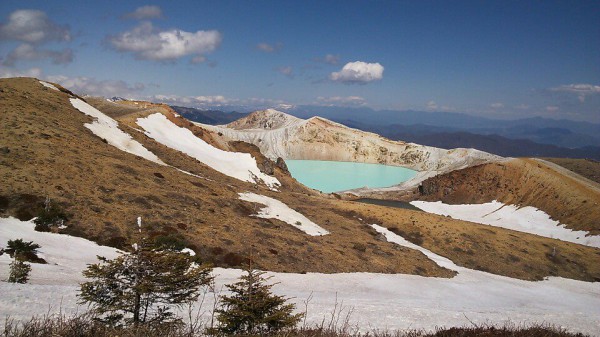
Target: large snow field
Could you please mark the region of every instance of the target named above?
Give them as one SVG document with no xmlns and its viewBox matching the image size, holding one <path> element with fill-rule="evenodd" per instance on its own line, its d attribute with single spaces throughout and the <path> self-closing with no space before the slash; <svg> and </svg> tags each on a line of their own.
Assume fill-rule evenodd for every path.
<svg viewBox="0 0 600 337">
<path fill-rule="evenodd" d="M 148 150 L 141 144 L 133 139 L 130 135 L 118 128 L 118 122 L 98 110 L 80 99 L 76 98 L 70 98 L 70 102 L 76 109 L 89 116 L 95 118 L 94 122 L 85 124 L 85 127 L 92 131 L 97 136 L 106 140 L 111 145 L 121 150 L 138 156 L 162 165 L 165 165 L 158 157 Z"/>
<path fill-rule="evenodd" d="M 290 297 L 300 311 L 304 310 L 303 302 L 313 295 L 307 306 L 307 324 L 328 323 L 336 304 L 342 308 L 341 318 L 351 310 L 350 323 L 365 331 L 373 329 L 432 329 L 443 326 L 447 327 L 486 323 L 493 324 L 547 323 L 600 337 L 600 283 L 590 283 L 553 277 L 541 282 L 524 281 L 459 267 L 451 261 L 412 244 L 381 227 L 374 225 L 389 241 L 419 249 L 442 266 L 458 271 L 458 275 L 451 279 L 422 277 L 414 275 L 358 273 L 324 274 L 315 273 L 301 274 L 268 273 L 277 284 L 273 288 L 276 293 Z M 8 239 L 21 238 L 34 241 L 42 246 L 40 250 L 51 264 L 44 266 L 34 264 L 31 284 L 18 285 L 0 282 L 0 325 L 7 314 L 16 319 L 28 319 L 33 315 L 62 312 L 67 314 L 84 311 L 86 306 L 77 304 L 76 294 L 81 280 L 80 271 L 86 264 L 95 262 L 94 254 L 114 256 L 116 250 L 82 239 L 57 234 L 33 232 L 33 223 L 10 219 L 0 219 L 0 244 L 4 246 Z M 223 285 L 235 281 L 241 274 L 241 270 L 216 268 L 216 290 L 224 289 Z M 8 259 L 4 255 L 0 259 L 0 278 L 6 279 Z M 208 294 L 203 310 L 211 308 L 212 294 Z"/>
<path fill-rule="evenodd" d="M 280 201 L 269 197 L 252 193 L 239 193 L 239 199 L 246 201 L 262 204 L 266 206 L 266 207 L 260 209 L 256 215 L 251 215 L 260 218 L 273 218 L 285 222 L 309 235 L 318 236 L 329 234 L 329 232 L 310 220 L 300 213 L 292 209 L 288 206 Z"/>
<path fill-rule="evenodd" d="M 224 151 L 214 147 L 203 140 L 197 137 L 188 129 L 177 126 L 160 113 L 156 113 L 143 118 L 137 118 L 137 124 L 142 127 L 147 135 L 162 144 L 173 149 L 184 153 L 222 173 L 240 180 L 255 183 L 261 180 L 268 186 L 273 189 L 281 185 L 276 178 L 263 173 L 259 170 L 256 161 L 250 154 Z"/>
<path fill-rule="evenodd" d="M 519 207 L 515 205 L 506 205 L 497 201 L 481 204 L 450 205 L 440 202 L 412 201 L 411 204 L 426 212 L 440 215 L 449 216 L 456 219 L 510 229 L 542 236 L 580 244 L 588 246 L 600 248 L 600 236 L 589 236 L 589 233 L 585 231 L 575 231 L 567 228 L 559 223 L 558 221 L 552 220 L 548 214 L 534 207 L 529 206 L 523 207 Z"/>
</svg>

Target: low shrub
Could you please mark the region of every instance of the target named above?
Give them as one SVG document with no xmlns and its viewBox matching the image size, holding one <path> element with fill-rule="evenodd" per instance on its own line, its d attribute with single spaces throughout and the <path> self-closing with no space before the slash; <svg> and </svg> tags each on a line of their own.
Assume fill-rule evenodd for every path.
<svg viewBox="0 0 600 337">
<path fill-rule="evenodd" d="M 125 337 L 198 337 L 207 335 L 203 325 L 192 328 L 188 326 L 158 325 L 145 325 L 122 327 L 111 327 L 97 321 L 89 312 L 75 316 L 53 315 L 34 317 L 27 321 L 19 322 L 13 319 L 6 319 L 2 337 L 45 337 L 50 336 L 73 337 L 112 337 L 116 336 Z M 394 337 L 587 337 L 583 334 L 568 332 L 564 329 L 546 325 L 533 325 L 528 327 L 496 327 L 492 326 L 478 327 L 440 328 L 433 332 L 427 332 L 415 330 L 405 331 L 372 331 L 364 333 L 354 333 L 321 327 L 305 327 L 289 331 L 274 333 L 267 333 L 260 335 L 267 337 Z"/>
<path fill-rule="evenodd" d="M 18 259 L 22 261 L 26 261 L 36 263 L 47 263 L 44 259 L 37 257 L 37 250 L 42 247 L 32 241 L 26 242 L 21 239 L 16 239 L 14 240 L 8 240 L 7 246 L 4 250 L 8 255 L 15 259 Z"/>
<path fill-rule="evenodd" d="M 57 205 L 51 202 L 49 198 L 47 198 L 43 208 L 36 214 L 36 218 L 34 219 L 35 229 L 37 231 L 44 232 L 50 232 L 52 227 L 58 227 L 64 225 L 68 218 L 67 214 Z"/>
</svg>

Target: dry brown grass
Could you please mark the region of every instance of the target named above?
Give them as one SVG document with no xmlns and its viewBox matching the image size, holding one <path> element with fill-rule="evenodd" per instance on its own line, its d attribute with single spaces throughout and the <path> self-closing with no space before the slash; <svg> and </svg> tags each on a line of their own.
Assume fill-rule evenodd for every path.
<svg viewBox="0 0 600 337">
<path fill-rule="evenodd" d="M 5 337 L 45 337 L 50 336 L 73 337 L 112 337 L 116 336 L 127 337 L 193 337 L 206 336 L 204 326 L 200 325 L 196 326 L 167 324 L 151 326 L 110 327 L 100 323 L 87 313 L 70 317 L 62 315 L 35 317 L 28 321 L 20 323 L 7 318 L 4 329 L 0 336 Z M 571 333 L 564 329 L 548 325 L 535 324 L 526 326 L 513 326 L 509 325 L 497 327 L 491 325 L 447 328 L 439 328 L 432 332 L 414 330 L 402 331 L 376 330 L 362 333 L 350 331 L 344 328 L 306 327 L 291 330 L 259 335 L 264 337 L 404 337 L 586 337 L 580 333 Z M 253 337 L 258 335 L 239 335 L 237 336 Z"/>
<path fill-rule="evenodd" d="M 345 201 L 339 203 L 341 207 L 354 211 L 367 223 L 377 223 L 404 237 L 409 240 L 451 260 L 457 264 L 465 267 L 527 280 L 540 280 L 547 276 L 557 276 L 592 281 L 600 281 L 600 249 L 542 237 L 535 235 L 463 221 L 456 220 L 423 212 L 397 208 L 393 208 Z M 556 253 L 552 256 L 554 249 Z"/>
<path fill-rule="evenodd" d="M 552 162 L 578 174 L 597 183 L 600 183 L 600 162 L 592 159 L 582 159 L 560 158 L 541 158 L 544 160 Z"/>
<path fill-rule="evenodd" d="M 275 174 L 285 184 L 281 192 L 273 192 L 264 187 L 240 181 L 222 174 L 179 152 L 171 150 L 127 126 L 127 121 L 120 126 L 167 163 L 203 177 L 199 178 L 182 173 L 170 167 L 164 167 L 119 150 L 107 144 L 83 126 L 92 120 L 72 107 L 66 94 L 47 89 L 32 79 L 0 79 L 0 140 L 9 153 L 0 155 L 0 180 L 8 183 L 0 184 L 0 194 L 6 202 L 3 215 L 16 215 L 36 206 L 47 196 L 72 215 L 66 233 L 86 237 L 103 244 L 127 248 L 135 228 L 135 218 L 141 216 L 149 233 L 153 236 L 175 234 L 204 258 L 217 266 L 230 267 L 237 266 L 250 256 L 255 260 L 257 268 L 285 272 L 353 272 L 412 273 L 418 265 L 429 276 L 450 277 L 453 273 L 438 266 L 418 251 L 399 247 L 379 240 L 375 234 L 355 219 L 338 214 L 331 202 L 306 189 L 276 168 Z M 333 233 L 323 237 L 311 237 L 281 221 L 251 217 L 261 206 L 240 200 L 237 193 L 248 191 L 278 198 Z M 132 119 L 135 114 L 141 115 L 161 111 L 161 109 L 128 109 L 126 113 L 110 112 L 117 118 Z M 368 247 L 363 251 L 351 248 L 358 243 Z M 21 219 L 29 219 L 32 214 L 21 214 Z"/>
<path fill-rule="evenodd" d="M 455 273 L 437 265 L 420 252 L 389 243 L 368 226 L 374 222 L 402 231 L 411 240 L 421 240 L 424 246 L 465 266 L 487 270 L 494 273 L 528 279 L 539 279 L 545 276 L 556 275 L 584 280 L 599 279 L 598 250 L 504 230 L 474 225 L 442 217 L 363 204 L 344 202 L 323 196 L 302 186 L 277 167 L 274 173 L 283 185 L 280 193 L 228 177 L 181 153 L 170 149 L 132 129 L 136 117 L 159 111 L 218 147 L 251 152 L 260 162 L 263 158 L 254 148 L 231 144 L 220 136 L 190 125 L 186 120 L 173 117 L 167 107 L 158 104 L 120 110 L 116 104 L 107 112 L 121 122 L 121 127 L 168 164 L 202 176 L 198 178 L 121 151 L 107 144 L 83 126 L 92 120 L 72 107 L 66 93 L 58 93 L 41 85 L 35 79 L 1 79 L 0 84 L 0 150 L 0 187 L 0 216 L 12 215 L 24 219 L 32 218 L 31 210 L 43 203 L 46 196 L 71 215 L 66 233 L 89 238 L 102 244 L 128 248 L 135 229 L 135 218 L 141 216 L 149 234 L 154 237 L 173 236 L 217 266 L 235 267 L 252 257 L 257 268 L 281 272 L 368 272 L 417 274 L 426 276 L 451 277 Z M 239 193 L 247 190 L 279 199 L 332 233 L 322 237 L 312 237 L 278 220 L 250 217 L 262 206 L 237 199 Z M 554 262 L 544 256 L 555 245 L 563 258 Z"/>
<path fill-rule="evenodd" d="M 542 210 L 571 229 L 588 231 L 594 235 L 600 234 L 600 194 L 597 189 L 582 181 L 563 174 L 550 167 L 542 162 L 532 159 L 514 159 L 506 162 L 486 164 L 452 172 L 431 178 L 423 182 L 425 195 L 415 197 L 425 200 L 433 201 L 438 200 L 452 204 L 467 203 L 480 203 L 498 200 L 505 203 L 525 206 L 530 205 Z"/>
</svg>

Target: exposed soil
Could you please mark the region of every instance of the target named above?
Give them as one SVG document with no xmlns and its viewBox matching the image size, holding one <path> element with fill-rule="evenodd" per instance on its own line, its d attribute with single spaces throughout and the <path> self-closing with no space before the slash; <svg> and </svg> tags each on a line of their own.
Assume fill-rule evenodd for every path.
<svg viewBox="0 0 600 337">
<path fill-rule="evenodd" d="M 504 203 L 524 206 L 529 205 L 542 210 L 571 229 L 588 231 L 594 235 L 600 234 L 600 193 L 598 188 L 572 174 L 568 175 L 541 161 L 523 158 L 510 160 L 505 162 L 486 164 L 455 171 L 428 179 L 422 183 L 421 194 L 414 197 L 424 200 L 433 201 L 440 200 L 446 203 L 454 204 L 473 203 L 482 203 L 498 200 Z"/>
</svg>

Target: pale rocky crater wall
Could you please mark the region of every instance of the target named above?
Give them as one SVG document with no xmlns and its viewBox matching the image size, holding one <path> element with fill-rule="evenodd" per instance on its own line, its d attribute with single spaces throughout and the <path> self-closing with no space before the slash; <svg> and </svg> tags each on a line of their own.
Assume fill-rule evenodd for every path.
<svg viewBox="0 0 600 337">
<path fill-rule="evenodd" d="M 303 120 L 274 110 L 265 110 L 256 112 L 244 118 L 224 126 L 200 125 L 205 128 L 220 133 L 224 136 L 233 140 L 240 140 L 257 145 L 266 156 L 272 159 L 280 158 L 287 159 L 320 160 L 374 163 L 405 167 L 421 172 L 412 182 L 413 184 L 433 175 L 484 163 L 502 160 L 504 158 L 474 149 L 456 149 L 448 150 L 387 139 L 375 134 L 355 129 L 318 117 Z"/>
</svg>

